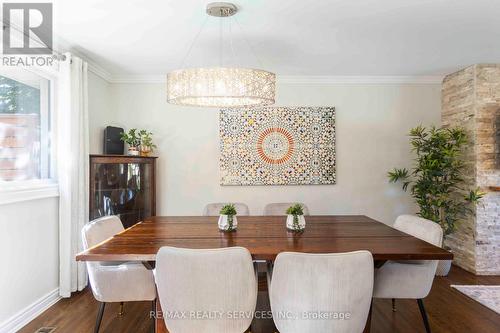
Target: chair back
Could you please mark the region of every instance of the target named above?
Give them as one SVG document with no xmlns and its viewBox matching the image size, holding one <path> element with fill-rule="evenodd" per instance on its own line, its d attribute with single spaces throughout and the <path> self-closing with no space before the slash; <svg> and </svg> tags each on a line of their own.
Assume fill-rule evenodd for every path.
<svg viewBox="0 0 500 333">
<path fill-rule="evenodd" d="M 120 219 L 118 216 L 105 216 L 94 220 L 85 225 L 82 230 L 82 236 L 84 249 L 87 249 L 98 244 L 111 237 L 119 233 L 124 230 L 124 228 Z"/>
<path fill-rule="evenodd" d="M 220 211 L 224 205 L 229 204 L 227 203 L 212 203 L 208 204 L 204 207 L 203 216 L 218 216 L 220 215 Z M 249 214 L 249 209 L 247 205 L 243 203 L 232 203 L 235 207 L 238 216 L 248 216 Z"/>
<path fill-rule="evenodd" d="M 359 333 L 363 331 L 368 315 L 372 298 L 374 269 L 372 254 L 367 251 L 355 251 L 355 252 L 332 254 L 311 254 L 284 252 L 279 254 L 276 258 L 271 281 L 270 296 L 271 307 L 274 321 L 279 332 L 284 333 L 323 332 Z"/>
<path fill-rule="evenodd" d="M 157 254 L 155 279 L 157 286 L 159 300 L 164 314 L 177 314 L 186 313 L 187 317 L 180 319 L 169 316 L 164 316 L 165 323 L 170 333 L 191 333 L 195 332 L 216 333 L 242 333 L 250 326 L 255 308 L 257 296 L 257 285 L 251 256 L 247 249 L 240 247 L 195 250 L 169 247 L 162 247 Z M 206 314 L 205 317 L 196 317 L 197 313 Z M 208 318 L 208 314 L 214 315 Z"/>
<path fill-rule="evenodd" d="M 437 223 L 417 216 L 409 215 L 399 215 L 394 224 L 394 228 L 400 231 L 404 232 L 429 243 L 439 247 L 442 245 L 443 233 L 441 226 Z"/>
<path fill-rule="evenodd" d="M 271 204 L 267 204 L 264 208 L 263 215 L 268 216 L 279 216 L 286 215 L 286 210 L 291 206 L 296 204 L 298 203 L 269 203 Z M 303 208 L 304 215 L 309 215 L 309 211 L 308 207 L 304 204 L 303 203 L 299 203 Z"/>
</svg>

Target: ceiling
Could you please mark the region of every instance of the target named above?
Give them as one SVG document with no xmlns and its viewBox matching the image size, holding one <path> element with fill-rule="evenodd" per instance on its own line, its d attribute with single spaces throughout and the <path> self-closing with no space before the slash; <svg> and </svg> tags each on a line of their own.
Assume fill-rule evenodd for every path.
<svg viewBox="0 0 500 333">
<path fill-rule="evenodd" d="M 370 76 L 411 76 L 442 75 L 474 63 L 500 63 L 500 0 L 318 0 L 314 1 L 284 0 L 235 0 L 239 12 L 233 20 L 223 19 L 223 64 L 265 68 L 281 75 Z M 55 33 L 62 45 L 87 57 L 114 75 L 158 75 L 183 66 L 187 67 L 218 65 L 220 61 L 219 19 L 211 17 L 206 20 L 205 8 L 208 0 L 106 0 L 59 0 L 55 5 Z M 190 46 L 205 20 L 205 26 L 187 58 L 183 61 Z M 232 47 L 228 37 L 230 28 L 232 32 Z"/>
</svg>

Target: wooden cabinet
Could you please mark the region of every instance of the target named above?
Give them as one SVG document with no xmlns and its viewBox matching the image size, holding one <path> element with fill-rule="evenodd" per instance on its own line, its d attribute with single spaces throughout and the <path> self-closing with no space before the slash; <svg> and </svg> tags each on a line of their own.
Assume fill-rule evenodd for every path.
<svg viewBox="0 0 500 333">
<path fill-rule="evenodd" d="M 129 227 L 147 217 L 156 215 L 156 157 L 125 156 L 117 155 L 90 155 L 90 179 L 89 183 L 90 187 L 89 216 L 90 220 L 103 216 L 110 215 L 118 215 L 120 218 L 125 228 Z"/>
</svg>

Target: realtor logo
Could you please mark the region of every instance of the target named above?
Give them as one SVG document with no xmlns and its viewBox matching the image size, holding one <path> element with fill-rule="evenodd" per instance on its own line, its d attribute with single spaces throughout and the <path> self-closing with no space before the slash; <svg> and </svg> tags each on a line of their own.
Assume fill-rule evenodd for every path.
<svg viewBox="0 0 500 333">
<path fill-rule="evenodd" d="M 3 3 L 3 54 L 51 54 L 53 45 L 53 18 L 52 3 Z"/>
</svg>

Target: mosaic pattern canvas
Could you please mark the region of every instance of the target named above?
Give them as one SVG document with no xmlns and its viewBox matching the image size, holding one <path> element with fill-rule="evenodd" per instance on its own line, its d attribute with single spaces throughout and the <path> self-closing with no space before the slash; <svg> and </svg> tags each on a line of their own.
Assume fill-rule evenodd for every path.
<svg viewBox="0 0 500 333">
<path fill-rule="evenodd" d="M 335 184 L 336 179 L 335 168 L 335 109 L 331 107 L 251 107 L 238 109 L 223 109 L 220 113 L 220 152 L 221 185 L 308 185 L 315 184 L 320 185 Z"/>
</svg>

